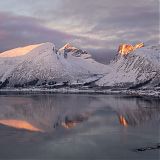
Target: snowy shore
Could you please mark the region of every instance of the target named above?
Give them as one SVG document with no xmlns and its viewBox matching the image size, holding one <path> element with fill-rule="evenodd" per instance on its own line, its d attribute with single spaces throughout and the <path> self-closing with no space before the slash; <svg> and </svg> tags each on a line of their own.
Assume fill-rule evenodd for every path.
<svg viewBox="0 0 160 160">
<path fill-rule="evenodd" d="M 2 89 L 0 90 L 0 94 L 54 94 L 58 93 L 67 94 L 109 94 L 124 95 L 137 96 L 141 97 L 145 97 L 160 98 L 160 90 L 136 90 L 118 89 L 88 89 L 70 88 L 63 88 L 55 89 L 37 88 L 32 88 L 14 89 L 8 88 L 6 89 Z"/>
</svg>

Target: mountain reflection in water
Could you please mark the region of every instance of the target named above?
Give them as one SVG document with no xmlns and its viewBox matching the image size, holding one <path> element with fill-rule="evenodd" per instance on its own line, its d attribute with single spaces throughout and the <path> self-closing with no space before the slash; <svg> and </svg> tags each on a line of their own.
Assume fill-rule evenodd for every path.
<svg viewBox="0 0 160 160">
<path fill-rule="evenodd" d="M 118 118 L 120 124 L 124 126 L 134 126 L 139 125 L 146 122 L 154 119 L 159 121 L 160 117 L 160 112 L 159 101 L 154 100 L 136 99 L 128 97 L 106 97 L 108 98 L 100 97 L 95 97 L 90 96 L 86 98 L 89 99 L 89 103 L 82 107 L 80 102 L 81 100 L 85 101 L 85 96 L 75 96 L 68 97 L 63 95 L 63 100 L 58 96 L 59 101 L 56 100 L 57 96 L 43 95 L 41 96 L 37 96 L 29 97 L 31 96 L 8 97 L 1 97 L 0 108 L 0 124 L 19 129 L 24 129 L 29 131 L 38 132 L 52 132 L 56 129 L 60 127 L 68 128 L 72 128 L 76 127 L 76 125 L 88 120 L 90 116 L 91 116 L 95 113 L 100 110 L 104 110 L 108 108 L 112 110 L 117 114 Z M 101 104 L 99 107 L 99 102 Z"/>
<path fill-rule="evenodd" d="M 42 132 L 42 130 L 37 128 L 25 121 L 19 120 L 15 120 L 8 119 L 4 120 L 0 120 L 0 124 L 7 125 L 5 126 L 13 127 L 19 129 L 25 129 L 31 131 L 36 131 L 34 132 L 38 131 Z"/>
<path fill-rule="evenodd" d="M 76 126 L 78 124 L 88 119 L 89 113 L 86 109 L 83 112 L 83 108 L 78 108 L 73 104 L 72 103 L 76 103 L 77 102 L 73 99 L 66 99 L 65 96 L 64 97 L 64 101 L 60 100 L 61 101 L 56 101 L 56 96 L 37 96 L 30 97 L 28 96 L 24 96 L 20 97 L 1 97 L 0 114 L 0 124 L 19 129 L 24 129 L 29 131 L 38 132 L 52 132 L 58 128 L 61 127 L 68 128 L 72 128 Z M 71 106 L 67 106 L 66 101 L 66 100 L 71 104 Z"/>
<path fill-rule="evenodd" d="M 152 152 L 147 150 L 144 154 L 138 154 L 132 150 L 149 146 L 153 146 L 159 142 L 159 132 L 160 110 L 160 100 L 152 99 L 139 98 L 127 96 L 103 95 L 53 94 L 55 95 L 0 95 L 0 159 L 79 159 L 114 159 L 139 159 L 143 160 L 150 159 L 158 159 L 158 150 Z"/>
<path fill-rule="evenodd" d="M 138 126 L 142 124 L 150 121 L 155 121 L 153 120 L 159 121 L 160 119 L 160 104 L 158 102 L 160 101 L 150 101 L 146 100 L 146 101 L 139 102 L 137 103 L 137 107 L 133 107 L 132 109 L 132 105 L 124 108 L 120 111 L 121 113 L 121 115 L 119 115 L 119 120 L 120 124 L 126 127 L 129 126 Z"/>
</svg>

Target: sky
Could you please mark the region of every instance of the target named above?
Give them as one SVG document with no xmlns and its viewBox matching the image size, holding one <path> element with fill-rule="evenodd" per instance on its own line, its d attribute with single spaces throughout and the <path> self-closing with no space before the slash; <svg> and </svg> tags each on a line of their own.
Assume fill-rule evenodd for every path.
<svg viewBox="0 0 160 160">
<path fill-rule="evenodd" d="M 0 52 L 14 48 L 23 46 L 45 42 L 52 42 L 59 48 L 65 44 L 70 43 L 93 54 L 93 57 L 99 61 L 106 63 L 114 57 L 117 51 L 119 44 L 124 43 L 129 43 L 133 44 L 143 42 L 147 45 L 152 44 L 159 43 L 159 0 L 4 0 L 0 0 Z"/>
</svg>

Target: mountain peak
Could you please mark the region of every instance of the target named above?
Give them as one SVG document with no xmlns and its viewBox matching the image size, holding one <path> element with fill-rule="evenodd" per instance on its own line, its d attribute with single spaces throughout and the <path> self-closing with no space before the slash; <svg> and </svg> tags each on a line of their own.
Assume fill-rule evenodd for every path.
<svg viewBox="0 0 160 160">
<path fill-rule="evenodd" d="M 123 56 L 125 56 L 139 48 L 140 48 L 144 47 L 144 43 L 139 43 L 135 45 L 134 46 L 130 44 L 122 44 L 119 46 L 118 53 L 122 55 Z"/>
<path fill-rule="evenodd" d="M 71 49 L 73 50 L 78 49 L 71 44 L 72 43 L 68 43 L 66 44 L 61 48 L 62 50 L 67 49 Z"/>
<path fill-rule="evenodd" d="M 68 43 L 64 45 L 64 48 L 68 48 L 73 47 L 72 44 Z"/>
</svg>

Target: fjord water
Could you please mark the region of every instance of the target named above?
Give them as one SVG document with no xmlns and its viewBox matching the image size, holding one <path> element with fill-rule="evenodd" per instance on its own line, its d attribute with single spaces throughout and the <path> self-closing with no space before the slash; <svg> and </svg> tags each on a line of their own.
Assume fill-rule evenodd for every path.
<svg viewBox="0 0 160 160">
<path fill-rule="evenodd" d="M 159 149 L 152 150 L 148 150 L 141 152 L 136 152 L 136 149 L 144 147 L 150 147 L 160 143 L 160 129 L 159 125 L 160 119 L 160 100 L 148 98 L 141 98 L 128 96 L 106 95 L 53 94 L 55 95 L 0 95 L 0 159 L 83 159 L 99 159 L 112 160 L 131 159 L 138 160 L 155 160 L 160 159 Z"/>
</svg>

